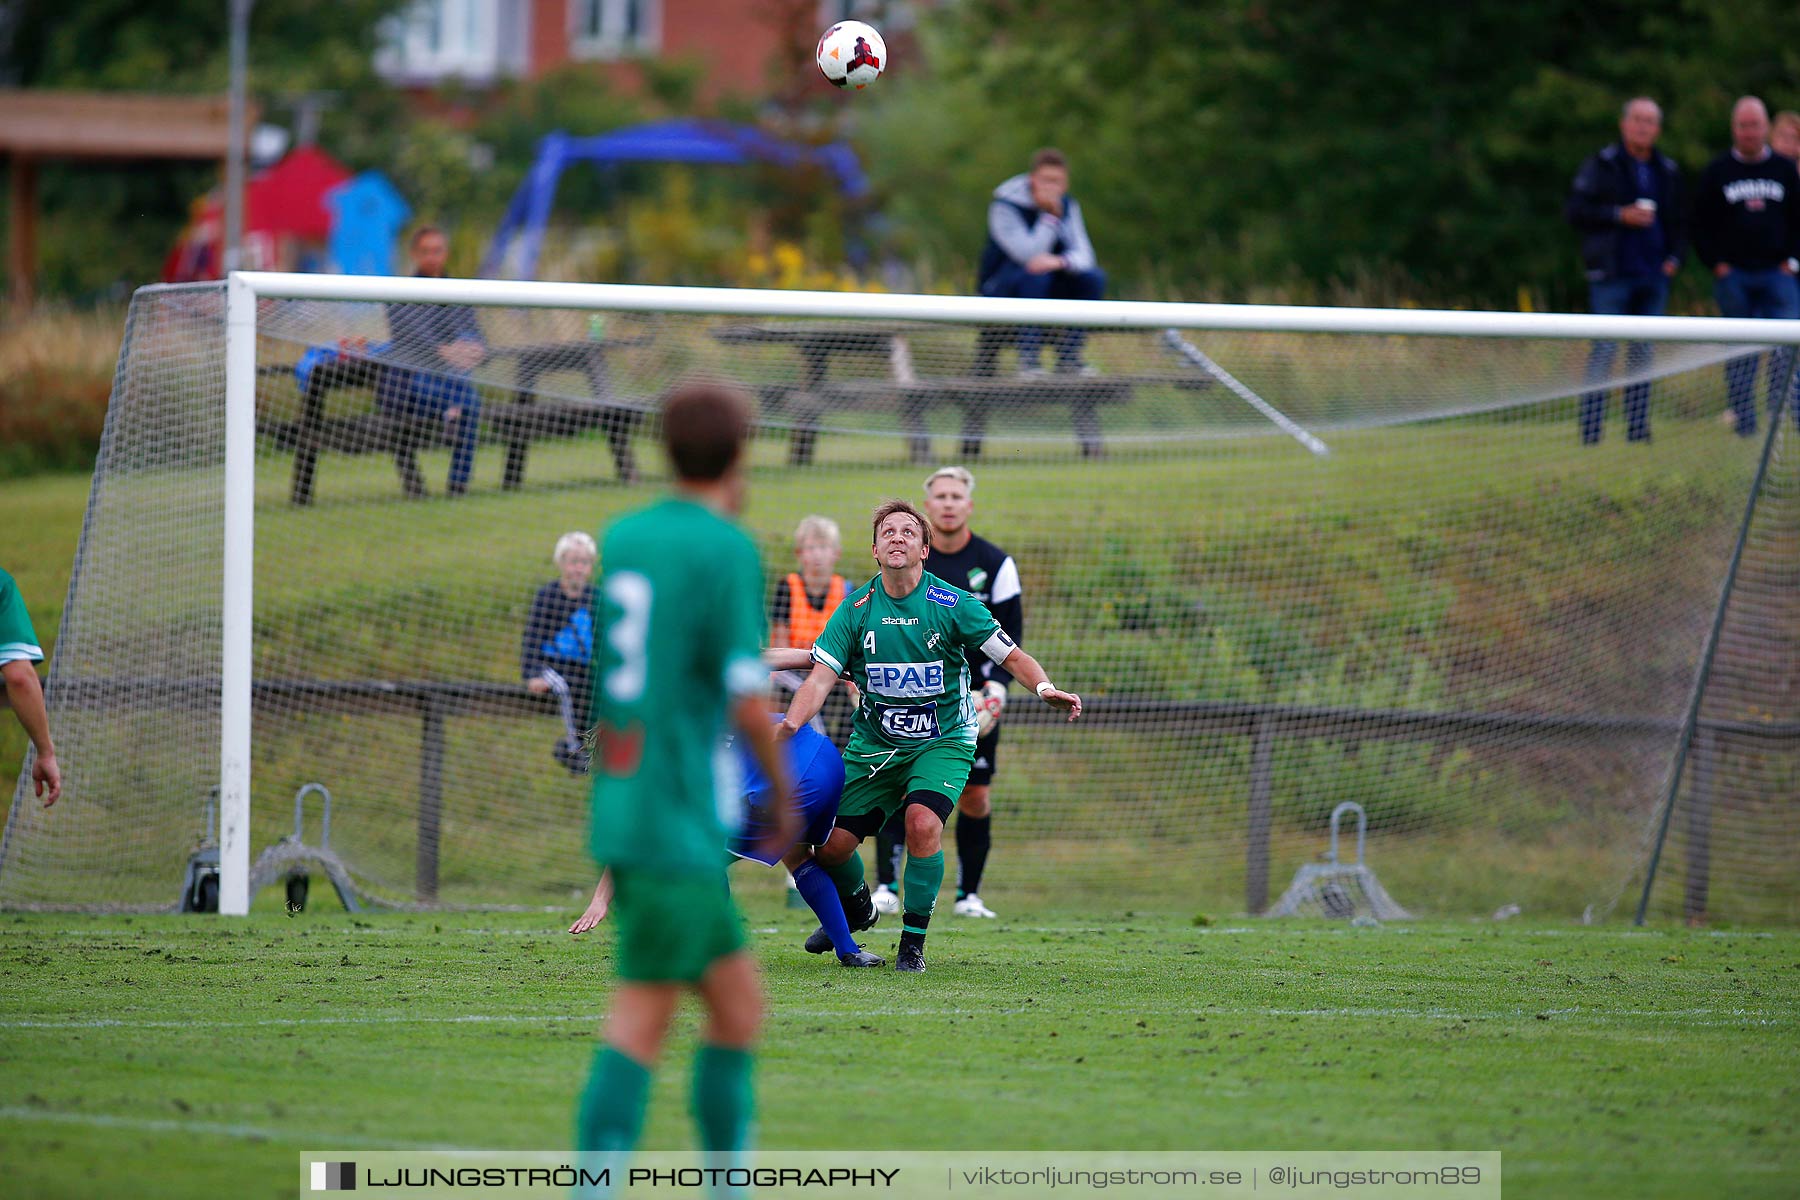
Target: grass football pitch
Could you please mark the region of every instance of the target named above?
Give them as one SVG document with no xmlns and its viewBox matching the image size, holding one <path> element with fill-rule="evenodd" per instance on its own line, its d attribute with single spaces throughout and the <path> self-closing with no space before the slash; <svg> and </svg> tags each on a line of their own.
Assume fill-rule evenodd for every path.
<svg viewBox="0 0 1800 1200">
<path fill-rule="evenodd" d="M 742 900 L 767 980 L 771 1011 L 759 1069 L 761 1144 L 778 1149 L 1500 1150 L 1507 1196 L 1790 1196 L 1800 1151 L 1800 933 L 1563 928 L 1467 921 L 1369 928 L 1305 923 L 1215 924 L 1110 911 L 1076 922 L 939 920 L 924 977 L 846 970 L 798 950 L 808 914 L 784 908 L 774 881 L 741 876 Z M 446 1147 L 561 1151 L 610 984 L 610 927 L 579 940 L 562 932 L 572 914 L 532 912 L 351 916 L 327 908 L 315 885 L 315 909 L 294 917 L 262 910 L 245 919 L 8 914 L 0 918 L 0 1141 L 8 1196 L 291 1196 L 300 1151 Z M 657 1083 L 645 1146 L 692 1147 L 686 1089 L 696 1016 L 687 1010 Z M 895 934 L 884 923 L 869 944 L 890 955 Z"/>
</svg>

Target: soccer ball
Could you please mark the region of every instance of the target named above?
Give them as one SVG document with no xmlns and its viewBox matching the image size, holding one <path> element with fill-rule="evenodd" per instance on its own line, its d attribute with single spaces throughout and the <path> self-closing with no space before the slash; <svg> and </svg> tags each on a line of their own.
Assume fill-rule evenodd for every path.
<svg viewBox="0 0 1800 1200">
<path fill-rule="evenodd" d="M 879 77 L 887 63 L 887 51 L 881 35 L 870 25 L 856 21 L 844 21 L 831 26 L 819 40 L 816 53 L 817 64 L 824 77 L 836 87 L 862 89 Z"/>
<path fill-rule="evenodd" d="M 978 736 L 985 737 L 999 719 L 1006 702 L 1006 687 L 997 681 L 990 680 L 973 694 L 976 713 Z"/>
</svg>

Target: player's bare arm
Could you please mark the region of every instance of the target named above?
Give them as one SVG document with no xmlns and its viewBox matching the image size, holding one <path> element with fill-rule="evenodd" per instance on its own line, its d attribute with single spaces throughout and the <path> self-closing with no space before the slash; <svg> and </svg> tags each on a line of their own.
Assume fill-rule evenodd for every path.
<svg viewBox="0 0 1800 1200">
<path fill-rule="evenodd" d="M 810 649 L 774 645 L 762 652 L 763 662 L 773 671 L 806 671 L 813 663 Z"/>
<path fill-rule="evenodd" d="M 789 703 L 786 718 L 774 727 L 780 737 L 790 736 L 817 715 L 839 676 L 830 667 L 821 663 L 814 663 L 810 672 Z"/>
<path fill-rule="evenodd" d="M 1020 648 L 1015 647 L 1007 656 L 1001 665 L 1021 684 L 1034 690 L 1046 704 L 1068 713 L 1068 721 L 1078 720 L 1082 711 L 1082 702 L 1079 695 L 1059 689 L 1049 682 L 1048 674 L 1035 659 Z"/>
<path fill-rule="evenodd" d="M 609 908 L 613 889 L 610 868 L 607 868 L 602 874 L 588 907 L 569 928 L 569 934 L 576 935 L 584 933 L 598 925 L 605 917 Z"/>
</svg>

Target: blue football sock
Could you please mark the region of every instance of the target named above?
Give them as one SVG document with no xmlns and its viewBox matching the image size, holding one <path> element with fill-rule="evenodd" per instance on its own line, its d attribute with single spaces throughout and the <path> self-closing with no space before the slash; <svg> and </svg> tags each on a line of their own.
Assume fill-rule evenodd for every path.
<svg viewBox="0 0 1800 1200">
<path fill-rule="evenodd" d="M 819 918 L 822 927 L 830 938 L 834 949 L 839 955 L 856 953 L 861 947 L 853 938 L 835 885 L 830 877 L 815 861 L 810 860 L 803 863 L 794 873 L 795 883 L 802 897 Z"/>
</svg>

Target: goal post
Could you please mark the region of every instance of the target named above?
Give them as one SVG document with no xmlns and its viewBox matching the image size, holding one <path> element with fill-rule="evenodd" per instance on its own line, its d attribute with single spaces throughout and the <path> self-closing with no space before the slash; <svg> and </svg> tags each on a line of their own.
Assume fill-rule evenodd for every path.
<svg viewBox="0 0 1800 1200">
<path fill-rule="evenodd" d="M 981 482 L 975 528 L 1013 553 L 1026 577 L 1027 645 L 1091 702 L 1089 719 L 1065 735 L 1014 694 L 997 788 L 995 868 L 1041 900 L 1075 879 L 1123 902 L 1213 906 L 1234 893 L 1251 912 L 1323 843 L 1324 815 L 1346 800 L 1369 809 L 1371 864 L 1408 911 L 1462 911 L 1514 886 L 1566 909 L 1579 888 L 1605 912 L 1639 881 L 1685 739 L 1683 716 L 1736 535 L 1776 556 L 1792 521 L 1793 435 L 1770 428 L 1772 466 L 1755 499 L 1752 446 L 1719 425 L 1731 359 L 1800 341 L 1800 322 L 862 294 L 237 272 L 216 288 L 145 289 L 133 307 L 149 334 L 124 352 L 78 581 L 111 604 L 71 604 L 51 711 L 72 723 L 68 827 L 13 803 L 0 862 L 0 906 L 83 904 L 54 874 L 120 855 L 134 821 L 159 833 L 100 904 L 150 908 L 202 781 L 132 752 L 196 717 L 192 737 L 217 740 L 219 911 L 249 912 L 257 855 L 296 786 L 329 773 L 336 852 L 370 893 L 395 904 L 549 903 L 573 888 L 580 856 L 527 831 L 535 823 L 579 847 L 580 781 L 543 779 L 513 808 L 499 795 L 516 738 L 531 738 L 532 772 L 559 770 L 536 743 L 554 708 L 523 691 L 512 665 L 531 570 L 564 528 L 594 529 L 661 476 L 650 434 L 660 393 L 695 375 L 740 382 L 760 401 L 751 520 L 774 583 L 790 566 L 792 526 L 806 512 L 832 513 L 844 528 L 844 576 L 867 578 L 858 517 L 886 494 L 916 494 L 927 464 L 965 462 Z M 1795 754 L 1780 680 L 1742 677 L 1744 638 L 1769 637 L 1763 609 L 1717 655 L 1731 704 L 1699 709 L 1710 808 L 1689 861 L 1744 875 L 1714 903 L 1800 918 L 1800 900 L 1778 884 L 1768 805 Z M 1631 458 L 1614 415 L 1603 451 L 1576 446 L 1574 409 L 1584 391 L 1653 389 L 1658 442 Z M 449 369 L 391 306 L 434 306 L 418 329 L 475 328 L 487 346 L 480 367 Z M 399 489 L 380 459 L 457 463 L 458 419 L 478 460 L 469 495 L 450 500 L 402 464 Z M 141 617 L 121 575 L 165 570 L 187 590 Z M 1619 353 L 1607 378 L 1589 376 L 1591 341 L 1658 345 L 1650 365 Z M 1492 882 L 1449 881 L 1450 863 L 1491 834 Z M 435 381 L 428 417 L 393 415 L 393 380 Z M 123 549 L 105 534 L 170 503 L 192 507 Z M 542 885 L 482 882 L 511 857 L 542 874 Z M 176 654 L 167 668 L 120 653 L 131 638 Z M 456 637 L 481 643 L 466 663 L 433 644 Z M 1754 767 L 1722 774 L 1718 755 L 1746 748 Z M 414 556 L 427 565 L 415 587 L 394 582 Z M 99 498 L 108 472 L 141 485 Z M 1178 887 L 1164 878 L 1171 859 L 1193 864 Z M 210 637 L 217 669 L 190 653 Z M 382 763 L 355 761 L 364 737 Z M 216 569 L 211 601 L 193 586 Z"/>
</svg>

